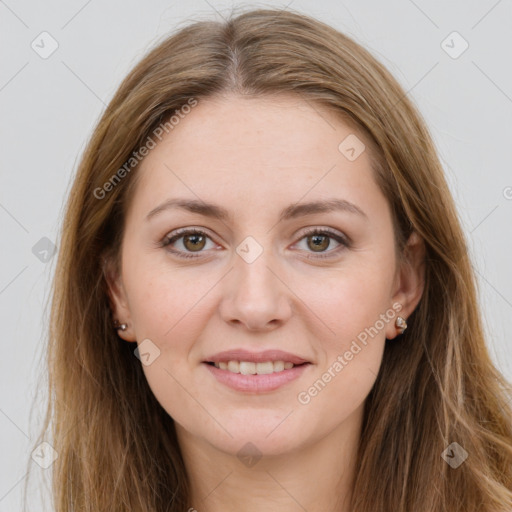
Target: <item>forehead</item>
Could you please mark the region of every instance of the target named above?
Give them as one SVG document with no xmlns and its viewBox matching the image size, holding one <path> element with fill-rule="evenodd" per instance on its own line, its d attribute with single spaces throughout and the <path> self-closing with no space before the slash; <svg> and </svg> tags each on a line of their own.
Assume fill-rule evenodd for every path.
<svg viewBox="0 0 512 512">
<path fill-rule="evenodd" d="M 341 196 L 354 201 L 379 192 L 372 175 L 370 156 L 365 149 L 354 161 L 343 155 L 344 141 L 359 141 L 361 150 L 365 141 L 362 135 L 328 109 L 296 96 L 279 95 L 271 97 L 253 98 L 234 96 L 201 99 L 145 157 L 138 171 L 141 175 L 134 201 L 145 204 L 146 208 L 155 202 L 167 199 L 173 194 L 198 199 L 215 198 L 219 201 L 229 201 L 233 204 L 242 199 L 263 205 L 271 200 L 282 199 L 282 203 L 297 202 L 307 193 L 309 200 L 321 198 L 339 191 Z"/>
<path fill-rule="evenodd" d="M 279 95 L 259 98 L 232 96 L 203 99 L 167 134 L 157 150 L 151 153 L 146 160 L 148 164 L 154 158 L 173 151 L 178 161 L 182 158 L 188 161 L 205 162 L 214 155 L 220 163 L 230 164 L 237 160 L 240 155 L 247 157 L 245 167 L 258 165 L 262 168 L 275 163 L 282 167 L 312 164 L 316 166 L 339 156 L 338 144 L 344 137 L 356 131 L 324 107 L 302 99 L 298 96 Z"/>
</svg>

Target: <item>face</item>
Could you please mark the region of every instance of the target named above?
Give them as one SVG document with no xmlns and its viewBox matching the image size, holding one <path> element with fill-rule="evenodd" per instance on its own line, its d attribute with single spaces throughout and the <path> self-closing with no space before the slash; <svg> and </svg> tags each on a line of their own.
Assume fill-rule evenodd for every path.
<svg viewBox="0 0 512 512">
<path fill-rule="evenodd" d="M 264 454 L 278 454 L 308 446 L 361 417 L 362 407 L 378 373 L 385 342 L 399 334 L 394 324 L 399 311 L 404 318 L 414 306 L 397 269 L 390 207 L 373 178 L 368 149 L 361 151 L 364 138 L 321 107 L 287 96 L 250 99 L 231 96 L 200 101 L 145 158 L 137 172 L 141 173 L 126 220 L 119 274 L 109 282 L 117 319 L 130 327 L 120 334 L 126 341 L 137 341 L 147 380 L 156 398 L 175 422 L 179 433 L 233 454 L 250 441 Z M 333 204 L 331 210 L 304 206 L 310 203 Z"/>
</svg>

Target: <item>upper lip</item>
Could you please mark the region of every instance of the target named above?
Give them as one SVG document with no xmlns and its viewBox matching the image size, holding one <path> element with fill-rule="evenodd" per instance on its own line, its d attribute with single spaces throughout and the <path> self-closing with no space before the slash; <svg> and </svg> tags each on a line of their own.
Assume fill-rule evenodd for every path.
<svg viewBox="0 0 512 512">
<path fill-rule="evenodd" d="M 296 365 L 310 362 L 298 356 L 281 350 L 267 350 L 259 352 L 253 352 L 243 349 L 234 349 L 231 350 L 220 352 L 206 359 L 205 362 L 212 362 L 216 363 L 220 362 L 237 361 L 258 362 L 279 361 L 290 362 Z"/>
</svg>

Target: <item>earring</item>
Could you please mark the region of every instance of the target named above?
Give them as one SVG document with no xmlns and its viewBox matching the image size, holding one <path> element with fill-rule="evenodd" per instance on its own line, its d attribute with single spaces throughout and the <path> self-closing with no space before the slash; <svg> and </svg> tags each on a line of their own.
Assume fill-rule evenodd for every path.
<svg viewBox="0 0 512 512">
<path fill-rule="evenodd" d="M 403 317 L 399 316 L 398 316 L 396 320 L 395 325 L 400 331 L 400 334 L 404 334 L 403 333 L 407 328 L 407 323 L 405 319 Z"/>
<path fill-rule="evenodd" d="M 119 324 L 119 323 L 116 319 L 114 322 L 114 327 L 118 330 L 124 331 L 127 329 L 128 325 L 125 323 Z"/>
</svg>

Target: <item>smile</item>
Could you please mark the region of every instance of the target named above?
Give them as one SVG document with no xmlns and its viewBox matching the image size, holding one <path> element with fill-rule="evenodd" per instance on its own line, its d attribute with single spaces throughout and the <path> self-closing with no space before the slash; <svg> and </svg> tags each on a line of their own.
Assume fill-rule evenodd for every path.
<svg viewBox="0 0 512 512">
<path fill-rule="evenodd" d="M 257 363 L 251 362 L 230 360 L 229 362 L 207 363 L 202 364 L 213 376 L 219 383 L 236 391 L 257 394 L 275 391 L 292 381 L 299 378 L 312 364 L 307 362 L 296 365 L 290 362 L 278 361 L 270 361 Z"/>
<path fill-rule="evenodd" d="M 233 373 L 239 373 L 245 375 L 260 375 L 276 373 L 293 368 L 294 364 L 290 362 L 280 361 L 255 362 L 245 361 L 238 361 L 232 360 L 224 363 L 223 361 L 214 363 L 215 367 L 222 370 L 226 370 Z"/>
</svg>

